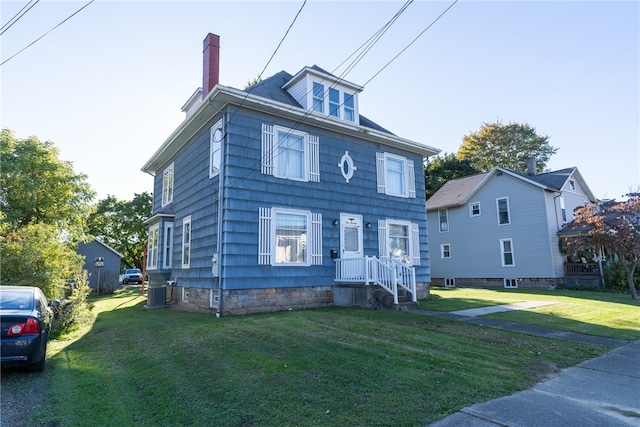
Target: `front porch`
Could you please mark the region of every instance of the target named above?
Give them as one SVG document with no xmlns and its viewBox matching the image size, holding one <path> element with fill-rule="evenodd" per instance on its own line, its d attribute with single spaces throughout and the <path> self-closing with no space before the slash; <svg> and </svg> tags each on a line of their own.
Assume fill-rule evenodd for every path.
<svg viewBox="0 0 640 427">
<path fill-rule="evenodd" d="M 599 263 L 564 263 L 564 277 L 566 286 L 568 287 L 587 286 L 598 287 L 602 285 L 602 269 Z"/>
<path fill-rule="evenodd" d="M 335 305 L 344 306 L 354 306 L 376 308 L 381 305 L 389 308 L 400 309 L 417 306 L 416 276 L 414 267 L 393 259 L 380 259 L 376 257 L 366 257 L 362 258 L 344 258 L 335 260 L 336 266 L 334 301 Z"/>
</svg>

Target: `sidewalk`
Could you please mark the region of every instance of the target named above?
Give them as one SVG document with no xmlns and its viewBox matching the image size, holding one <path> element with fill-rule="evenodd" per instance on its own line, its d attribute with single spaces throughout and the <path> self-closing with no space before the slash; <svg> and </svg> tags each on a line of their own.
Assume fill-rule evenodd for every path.
<svg viewBox="0 0 640 427">
<path fill-rule="evenodd" d="M 411 310 L 413 313 L 545 337 L 613 347 L 609 353 L 563 370 L 553 379 L 539 383 L 531 389 L 464 408 L 458 412 L 428 426 L 433 427 L 494 427 L 498 426 L 521 427 L 592 427 L 640 426 L 640 341 L 629 342 L 624 340 L 554 330 L 533 326 L 479 317 L 487 313 L 533 307 L 535 302 L 527 302 L 519 305 L 497 306 L 448 313 L 424 310 Z"/>
</svg>

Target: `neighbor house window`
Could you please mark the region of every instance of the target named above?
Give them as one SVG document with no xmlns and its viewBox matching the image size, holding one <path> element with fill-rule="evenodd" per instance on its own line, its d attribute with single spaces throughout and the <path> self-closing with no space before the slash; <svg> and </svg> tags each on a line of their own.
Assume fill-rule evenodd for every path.
<svg viewBox="0 0 640 427">
<path fill-rule="evenodd" d="M 174 165 L 172 162 L 163 172 L 163 179 L 162 202 L 162 207 L 171 203 L 173 199 L 174 181 Z"/>
<path fill-rule="evenodd" d="M 214 177 L 219 173 L 221 165 L 222 143 L 223 137 L 223 133 L 222 122 L 220 119 L 210 130 L 210 177 Z"/>
<path fill-rule="evenodd" d="M 509 278 L 510 279 L 505 278 L 504 281 L 504 288 L 518 288 L 518 286 L 517 279 Z"/>
<path fill-rule="evenodd" d="M 563 223 L 566 223 L 567 221 L 566 209 L 565 204 L 564 197 L 561 196 L 559 199 L 560 203 L 561 215 L 561 219 Z"/>
<path fill-rule="evenodd" d="M 411 265 L 420 265 L 420 255 L 419 228 L 418 224 L 405 221 L 387 220 L 378 220 L 379 258 L 389 258 L 396 259 Z"/>
<path fill-rule="evenodd" d="M 515 266 L 513 246 L 512 239 L 501 239 L 500 244 L 502 263 L 502 267 L 511 267 Z"/>
<path fill-rule="evenodd" d="M 395 155 L 388 153 L 377 153 L 377 183 L 378 193 L 382 193 L 393 196 L 405 197 L 412 198 L 416 198 L 414 170 L 414 162 L 404 157 Z"/>
<path fill-rule="evenodd" d="M 498 217 L 499 225 L 506 225 L 510 224 L 510 216 L 508 198 L 501 198 L 497 200 L 497 205 Z"/>
<path fill-rule="evenodd" d="M 290 266 L 322 265 L 322 214 L 295 210 L 272 208 L 261 208 L 259 214 L 259 246 L 258 265 Z"/>
<path fill-rule="evenodd" d="M 569 186 L 570 190 L 574 191 L 576 190 L 575 181 L 573 180 L 569 180 Z"/>
<path fill-rule="evenodd" d="M 190 268 L 190 263 L 191 255 L 190 251 L 192 230 L 191 227 L 191 216 L 188 216 L 183 219 L 182 242 L 182 268 Z"/>
<path fill-rule="evenodd" d="M 448 218 L 448 210 L 446 209 L 439 209 L 438 212 L 439 224 L 439 228 L 440 232 L 447 232 L 449 231 Z"/>
<path fill-rule="evenodd" d="M 313 110 L 317 112 L 324 113 L 324 85 L 314 82 L 313 85 Z"/>
<path fill-rule="evenodd" d="M 444 286 L 446 287 L 453 288 L 456 286 L 455 283 L 455 278 L 445 278 L 444 281 Z"/>
<path fill-rule="evenodd" d="M 157 269 L 158 262 L 159 238 L 159 223 L 149 228 L 148 242 L 147 253 L 147 269 L 152 270 Z"/>
<path fill-rule="evenodd" d="M 451 253 L 450 244 L 441 244 L 441 258 L 445 259 L 450 258 L 451 258 Z"/>
<path fill-rule="evenodd" d="M 163 257 L 163 268 L 168 269 L 172 268 L 173 229 L 173 222 L 168 222 L 164 224 Z"/>
<path fill-rule="evenodd" d="M 279 126 L 263 124 L 262 141 L 262 173 L 280 178 L 311 182 L 319 182 L 320 178 L 319 171 L 319 137 Z"/>
<path fill-rule="evenodd" d="M 470 216 L 474 217 L 475 216 L 480 216 L 481 212 L 480 211 L 480 203 L 478 202 L 473 202 L 475 203 L 470 203 L 469 207 L 470 211 Z"/>
</svg>

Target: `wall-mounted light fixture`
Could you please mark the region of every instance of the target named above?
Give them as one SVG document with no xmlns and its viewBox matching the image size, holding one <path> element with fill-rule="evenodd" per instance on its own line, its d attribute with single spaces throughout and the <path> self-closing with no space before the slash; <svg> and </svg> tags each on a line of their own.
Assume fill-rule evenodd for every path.
<svg viewBox="0 0 640 427">
<path fill-rule="evenodd" d="M 365 226 L 368 230 L 369 229 L 371 228 L 371 223 L 369 222 L 367 222 Z"/>
<path fill-rule="evenodd" d="M 337 226 L 339 222 L 338 219 L 334 219 L 332 223 L 334 226 Z"/>
</svg>

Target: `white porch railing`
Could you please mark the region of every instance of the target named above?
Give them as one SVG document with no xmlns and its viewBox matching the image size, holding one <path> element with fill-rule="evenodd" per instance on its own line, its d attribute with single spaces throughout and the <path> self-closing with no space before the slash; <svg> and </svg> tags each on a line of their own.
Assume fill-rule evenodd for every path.
<svg viewBox="0 0 640 427">
<path fill-rule="evenodd" d="M 336 282 L 359 283 L 363 283 L 367 285 L 374 284 L 378 285 L 393 295 L 394 299 L 394 304 L 398 304 L 398 287 L 404 288 L 411 293 L 413 302 L 417 302 L 416 289 L 415 271 L 414 267 L 393 259 L 379 259 L 375 257 L 366 257 L 362 258 L 352 258 L 336 259 Z"/>
</svg>

